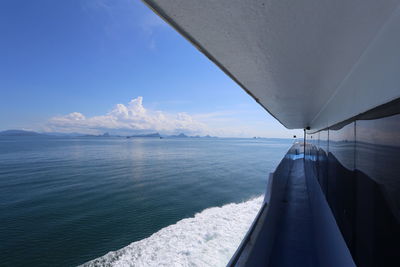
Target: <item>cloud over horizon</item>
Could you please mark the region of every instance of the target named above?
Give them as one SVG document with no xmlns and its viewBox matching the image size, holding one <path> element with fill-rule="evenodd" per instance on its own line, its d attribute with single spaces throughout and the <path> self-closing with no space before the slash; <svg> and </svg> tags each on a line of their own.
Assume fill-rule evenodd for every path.
<svg viewBox="0 0 400 267">
<path fill-rule="evenodd" d="M 183 133 L 189 135 L 209 135 L 223 137 L 251 137 L 255 136 L 264 137 L 281 137 L 290 138 L 294 134 L 301 135 L 300 130 L 287 130 L 274 119 L 266 117 L 258 117 L 264 113 L 259 114 L 239 107 L 235 109 L 221 109 L 212 112 L 191 114 L 184 112 L 172 112 L 149 109 L 143 105 L 143 97 L 139 96 L 130 101 L 126 104 L 117 104 L 108 112 L 104 115 L 92 116 L 89 117 L 77 111 L 64 115 L 52 117 L 45 122 L 38 124 L 34 127 L 23 129 L 44 132 L 74 133 L 87 134 L 102 134 L 107 132 L 116 135 L 144 134 L 157 132 L 161 134 L 167 135 Z"/>
<path fill-rule="evenodd" d="M 197 134 L 202 135 L 207 134 L 211 131 L 206 124 L 195 119 L 190 115 L 184 112 L 175 114 L 159 111 L 146 109 L 143 105 L 143 97 L 140 96 L 131 100 L 127 105 L 121 104 L 117 104 L 111 111 L 104 115 L 88 117 L 81 113 L 75 112 L 62 116 L 51 117 L 42 130 L 46 132 L 75 132 L 93 134 L 99 134 L 105 132 L 117 134 L 146 133 L 155 132 L 159 132 L 163 134 L 174 134 L 182 132 L 189 134 Z"/>
</svg>

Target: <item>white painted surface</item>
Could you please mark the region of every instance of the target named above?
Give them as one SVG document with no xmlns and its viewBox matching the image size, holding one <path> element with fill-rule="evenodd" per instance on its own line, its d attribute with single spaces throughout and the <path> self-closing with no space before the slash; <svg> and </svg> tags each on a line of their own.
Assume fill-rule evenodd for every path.
<svg viewBox="0 0 400 267">
<path fill-rule="evenodd" d="M 303 0 L 299 1 L 281 0 L 152 0 L 143 0 L 150 6 L 235 80 L 274 116 L 288 128 L 302 128 L 308 126 L 317 129 L 349 118 L 400 96 L 400 50 L 400 15 L 396 9 L 400 0 Z"/>
</svg>

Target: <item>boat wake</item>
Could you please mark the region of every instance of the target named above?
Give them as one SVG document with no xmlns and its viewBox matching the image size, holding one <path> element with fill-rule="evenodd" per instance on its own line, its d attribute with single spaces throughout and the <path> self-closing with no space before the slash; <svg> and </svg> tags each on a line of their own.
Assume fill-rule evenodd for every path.
<svg viewBox="0 0 400 267">
<path fill-rule="evenodd" d="M 160 230 L 149 237 L 139 241 L 134 242 L 127 246 L 119 250 L 110 252 L 103 256 L 81 265 L 86 267 L 99 266 L 226 266 L 231 257 L 239 245 L 254 219 L 262 204 L 263 197 L 257 197 L 241 203 L 234 203 L 225 205 L 221 207 L 214 207 L 206 209 L 191 218 L 182 219 L 175 224 L 171 225 Z"/>
</svg>

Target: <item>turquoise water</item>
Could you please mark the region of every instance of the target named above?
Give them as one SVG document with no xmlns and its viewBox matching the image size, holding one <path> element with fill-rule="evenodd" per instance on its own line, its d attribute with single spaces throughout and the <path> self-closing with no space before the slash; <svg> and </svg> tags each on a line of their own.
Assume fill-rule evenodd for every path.
<svg viewBox="0 0 400 267">
<path fill-rule="evenodd" d="M 291 145 L 293 140 L 275 139 L 167 139 L 83 138 L 33 137 L 0 137 L 0 266 L 72 266 L 84 263 L 114 250 L 120 249 L 135 241 L 141 240 L 164 228 L 185 218 L 191 217 L 207 208 L 245 201 L 264 193 L 268 173 L 273 171 Z"/>
</svg>

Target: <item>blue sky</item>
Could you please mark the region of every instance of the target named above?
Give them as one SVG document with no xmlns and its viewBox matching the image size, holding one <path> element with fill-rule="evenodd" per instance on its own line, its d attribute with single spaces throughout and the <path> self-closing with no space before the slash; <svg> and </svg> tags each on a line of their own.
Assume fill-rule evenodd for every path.
<svg viewBox="0 0 400 267">
<path fill-rule="evenodd" d="M 0 130 L 11 129 L 26 129 L 45 131 L 100 133 L 105 131 L 118 133 L 159 131 L 165 133 L 209 134 L 223 136 L 241 136 L 290 137 L 301 132 L 286 130 L 235 83 L 174 30 L 155 15 L 142 2 L 135 0 L 71 0 L 65 1 L 43 0 L 28 1 L 14 0 L 1 0 L 0 5 L 0 76 Z"/>
</svg>

